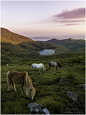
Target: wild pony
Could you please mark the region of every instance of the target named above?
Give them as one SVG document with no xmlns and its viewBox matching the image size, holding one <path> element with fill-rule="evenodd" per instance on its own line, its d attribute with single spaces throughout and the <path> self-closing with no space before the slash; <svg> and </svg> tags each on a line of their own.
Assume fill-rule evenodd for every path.
<svg viewBox="0 0 86 115">
<path fill-rule="evenodd" d="M 51 69 L 51 67 L 56 67 L 56 71 L 57 70 L 59 65 L 60 69 L 62 69 L 62 66 L 57 62 L 49 62 L 49 69 Z"/>
<path fill-rule="evenodd" d="M 33 63 L 31 66 L 31 69 L 35 69 L 33 68 L 39 69 L 39 73 L 41 69 L 42 67 L 44 71 L 45 69 L 46 71 L 46 69 L 42 63 L 38 64 L 37 63 Z"/>
<path fill-rule="evenodd" d="M 12 89 L 10 88 L 13 87 L 16 92 L 16 89 L 15 84 L 21 84 L 22 88 L 22 95 L 23 93 L 23 89 L 24 85 L 25 87 L 26 96 L 30 98 L 32 101 L 34 97 L 36 92 L 35 89 L 32 84 L 32 81 L 28 75 L 28 73 L 26 72 L 18 72 L 14 70 L 13 70 L 9 72 L 8 70 L 7 74 L 7 78 L 8 90 Z"/>
</svg>

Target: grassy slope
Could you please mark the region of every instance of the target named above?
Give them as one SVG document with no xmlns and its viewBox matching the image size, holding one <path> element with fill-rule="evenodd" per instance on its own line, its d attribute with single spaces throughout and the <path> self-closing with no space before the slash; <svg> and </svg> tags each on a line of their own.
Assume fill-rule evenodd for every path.
<svg viewBox="0 0 86 115">
<path fill-rule="evenodd" d="M 61 60 L 59 53 L 59 57 L 58 59 L 58 55 L 48 56 L 41 56 L 37 58 L 30 60 L 28 58 L 28 61 L 26 60 L 20 63 L 11 64 L 7 67 L 4 65 L 2 65 L 1 70 L 1 96 L 1 112 L 4 114 L 31 114 L 27 105 L 30 103 L 40 103 L 44 105 L 50 112 L 51 114 L 66 113 L 77 113 L 77 111 L 80 115 L 80 113 L 84 113 L 85 109 L 85 102 L 84 104 L 85 98 L 85 91 L 83 88 L 83 84 L 86 82 L 82 79 L 85 79 L 85 71 L 84 58 L 83 56 L 74 58 L 72 54 L 69 56 L 72 58 L 65 58 L 65 55 L 64 55 Z M 31 79 L 32 79 L 33 85 L 36 89 L 36 94 L 33 101 L 32 102 L 29 98 L 28 99 L 24 93 L 23 95 L 19 92 L 21 91 L 21 87 L 20 85 L 16 85 L 17 90 L 17 94 L 13 89 L 10 91 L 5 91 L 7 90 L 7 86 L 6 75 L 7 71 L 11 71 L 9 70 L 16 70 L 21 72 L 26 71 L 27 71 Z M 41 70 L 42 73 L 39 73 L 38 70 L 35 69 L 33 72 L 31 69 L 31 64 L 35 62 L 39 63 L 41 62 L 44 64 L 47 70 L 48 71 L 45 71 Z M 59 61 L 59 62 L 62 66 L 63 67 L 61 71 L 58 67 L 58 71 L 54 68 L 51 69 L 51 71 L 47 69 L 49 68 L 48 64 L 51 59 L 55 61 Z M 70 91 L 80 95 L 80 96 L 78 99 L 78 103 L 72 101 L 67 95 L 67 91 Z M 80 58 L 81 61 L 77 61 Z M 80 100 L 81 98 L 83 101 L 82 101 Z M 73 61 L 75 60 L 76 58 L 76 61 Z"/>
<path fill-rule="evenodd" d="M 2 61 L 1 72 L 1 113 L 4 114 L 30 114 L 30 113 L 29 109 L 27 105 L 34 102 L 43 104 L 52 114 L 59 113 L 69 113 L 80 112 L 84 113 L 85 108 L 85 104 L 82 102 L 85 101 L 85 91 L 83 88 L 83 84 L 86 82 L 82 79 L 85 79 L 85 74 L 84 53 L 66 53 L 70 51 L 71 50 L 66 49 L 64 50 L 64 47 L 58 46 L 54 44 L 46 44 L 35 42 L 25 42 L 17 44 L 13 44 L 2 42 L 1 49 L 2 58 L 1 63 Z M 28 98 L 27 98 L 25 94 L 23 95 L 20 93 L 21 87 L 20 85 L 17 85 L 17 93 L 12 90 L 8 92 L 7 90 L 7 86 L 6 75 L 7 71 L 11 71 L 9 70 L 16 70 L 21 72 L 26 71 L 27 71 L 31 78 L 34 86 L 36 89 L 36 95 L 33 101 L 32 101 Z M 39 49 L 40 50 L 45 48 L 52 48 L 57 50 L 57 51 L 54 55 L 48 56 L 39 56 L 38 53 Z M 38 70 L 31 71 L 31 64 L 34 63 L 40 63 L 40 62 L 44 64 L 47 70 L 48 71 L 42 71 L 42 73 L 38 73 Z M 62 66 L 63 67 L 61 71 L 60 71 L 59 67 L 57 71 L 53 67 L 51 71 L 48 70 L 49 67 L 48 64 L 51 61 L 58 61 Z M 67 91 L 71 91 L 75 93 L 80 95 L 80 99 L 78 99 L 78 103 L 73 102 L 72 100 L 68 98 L 67 93 Z M 10 66 L 6 67 L 6 63 L 10 64 L 8 65 Z M 79 100 L 82 99 L 83 101 Z"/>
<path fill-rule="evenodd" d="M 17 61 L 22 60 L 28 58 L 28 59 L 34 57 L 32 58 L 40 56 L 39 55 L 39 51 L 46 48 L 49 49 L 47 48 L 54 49 L 55 49 L 57 54 L 60 52 L 60 53 L 69 52 L 71 51 L 66 48 L 58 45 L 52 44 L 43 43 L 33 42 L 25 42 L 18 44 L 14 44 L 3 42 L 1 42 L 1 50 L 2 56 L 1 54 L 2 63 L 1 61 L 2 64 L 11 63 L 15 63 L 15 61 L 19 62 Z"/>
<path fill-rule="evenodd" d="M 60 40 L 56 39 L 52 39 L 48 41 L 45 42 L 48 43 L 52 43 L 60 45 L 69 49 L 72 51 L 78 50 L 78 48 L 84 48 L 85 50 L 85 40 L 79 40 L 70 38 L 68 39 Z M 83 50 L 82 49 L 82 51 L 83 51 Z"/>
</svg>

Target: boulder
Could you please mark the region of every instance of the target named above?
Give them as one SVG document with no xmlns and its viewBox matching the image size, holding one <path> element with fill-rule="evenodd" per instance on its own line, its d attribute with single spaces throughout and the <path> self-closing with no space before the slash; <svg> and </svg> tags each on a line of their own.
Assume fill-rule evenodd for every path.
<svg viewBox="0 0 86 115">
<path fill-rule="evenodd" d="M 45 108 L 42 104 L 38 103 L 40 104 L 35 103 L 31 103 L 29 104 L 28 105 L 28 106 L 30 110 L 30 112 L 33 114 L 37 114 L 35 113 L 40 114 L 50 114 L 50 113 L 47 108 Z"/>
</svg>

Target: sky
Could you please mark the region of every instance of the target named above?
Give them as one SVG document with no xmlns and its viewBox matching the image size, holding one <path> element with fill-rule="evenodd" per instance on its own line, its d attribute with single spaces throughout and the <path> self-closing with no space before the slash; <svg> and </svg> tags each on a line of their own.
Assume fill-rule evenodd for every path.
<svg viewBox="0 0 86 115">
<path fill-rule="evenodd" d="M 22 0 L 16 1 L 18 0 L 13 1 L 9 0 L 10 1 L 3 1 L 5 0 L 1 1 L 1 27 L 4 28 L 5 28 L 13 32 L 18 34 L 23 35 L 37 41 L 37 40 L 44 41 L 54 38 L 59 39 L 66 39 L 70 38 L 77 39 L 85 39 L 85 9 L 86 9 L 85 5 L 85 1 L 80 0 L 78 1 L 57 1 L 59 0 L 55 1 L 51 0 L 52 1 L 27 1 Z"/>
</svg>

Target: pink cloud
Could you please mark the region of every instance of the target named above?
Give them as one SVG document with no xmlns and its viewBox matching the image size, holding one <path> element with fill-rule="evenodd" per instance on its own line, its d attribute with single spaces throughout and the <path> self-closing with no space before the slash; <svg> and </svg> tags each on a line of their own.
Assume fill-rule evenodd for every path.
<svg viewBox="0 0 86 115">
<path fill-rule="evenodd" d="M 63 12 L 56 15 L 54 17 L 62 18 L 63 19 L 76 18 L 85 18 L 85 8 L 79 8 L 77 9 L 76 9 L 68 11 L 69 10 L 63 11 Z"/>
<path fill-rule="evenodd" d="M 66 24 L 65 26 L 77 25 L 81 25 L 79 24 Z"/>
<path fill-rule="evenodd" d="M 70 20 L 72 19 L 54 19 L 51 21 L 55 22 L 66 23 L 72 22 L 70 23 L 75 22 L 85 22 L 85 19 L 76 19 L 78 20 L 74 19 Z"/>
<path fill-rule="evenodd" d="M 81 23 L 84 24 L 85 23 L 85 8 L 78 8 L 78 9 L 71 10 L 69 11 L 69 10 L 65 10 L 65 11 L 63 11 L 60 13 L 59 14 L 55 15 L 52 17 L 52 22 L 60 22 L 60 23 L 66 23 L 66 25 L 78 25 L 81 24 Z M 74 23 L 74 24 L 73 23 Z M 76 23 L 76 24 L 75 24 Z M 78 23 L 78 24 L 77 24 Z"/>
</svg>

